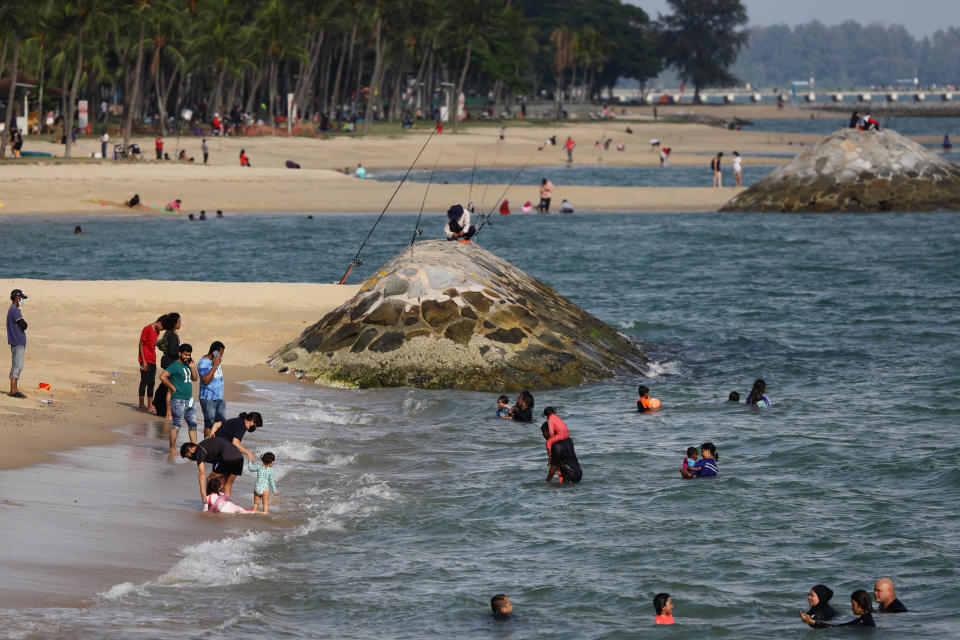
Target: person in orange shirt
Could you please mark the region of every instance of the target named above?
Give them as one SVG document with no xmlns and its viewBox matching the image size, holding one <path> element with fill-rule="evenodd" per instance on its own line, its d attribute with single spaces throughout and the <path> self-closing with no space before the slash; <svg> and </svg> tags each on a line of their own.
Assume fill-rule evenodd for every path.
<svg viewBox="0 0 960 640">
<path fill-rule="evenodd" d="M 654 624 L 674 624 L 675 622 L 672 615 L 673 607 L 672 597 L 666 593 L 658 593 L 655 597 L 653 603 L 656 612 L 656 616 Z"/>
<path fill-rule="evenodd" d="M 650 397 L 649 392 L 649 388 L 641 384 L 638 389 L 637 412 L 646 412 L 660 409 L 662 405 L 659 399 Z"/>
</svg>

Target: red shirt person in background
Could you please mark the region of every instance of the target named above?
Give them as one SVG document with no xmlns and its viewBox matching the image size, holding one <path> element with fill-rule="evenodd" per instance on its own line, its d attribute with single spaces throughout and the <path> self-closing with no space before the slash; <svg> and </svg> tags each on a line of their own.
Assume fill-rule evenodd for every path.
<svg viewBox="0 0 960 640">
<path fill-rule="evenodd" d="M 141 378 L 138 391 L 139 399 L 138 409 L 147 412 L 153 411 L 153 398 L 155 386 L 157 363 L 156 359 L 155 344 L 159 336 L 159 331 L 162 327 L 163 315 L 154 322 L 144 327 L 141 333 L 138 349 L 138 361 L 140 366 Z"/>
<path fill-rule="evenodd" d="M 162 136 L 157 136 L 155 140 L 155 144 L 156 156 L 157 160 L 163 160 L 163 140 Z"/>
</svg>

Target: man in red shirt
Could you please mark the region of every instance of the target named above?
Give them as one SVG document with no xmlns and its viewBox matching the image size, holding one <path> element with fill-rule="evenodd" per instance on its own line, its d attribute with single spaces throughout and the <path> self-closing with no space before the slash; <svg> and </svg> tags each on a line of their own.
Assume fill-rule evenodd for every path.
<svg viewBox="0 0 960 640">
<path fill-rule="evenodd" d="M 138 361 L 140 366 L 141 378 L 138 391 L 139 397 L 139 410 L 147 412 L 153 412 L 153 400 L 157 366 L 155 344 L 159 336 L 159 331 L 162 327 L 163 315 L 154 322 L 144 327 L 141 333 L 138 349 Z"/>
<path fill-rule="evenodd" d="M 155 140 L 155 145 L 157 160 L 163 160 L 163 139 L 161 135 L 158 135 Z"/>
<path fill-rule="evenodd" d="M 567 163 L 572 163 L 572 156 L 573 150 L 576 144 L 569 136 L 566 141 L 565 146 L 567 151 L 568 157 Z"/>
</svg>

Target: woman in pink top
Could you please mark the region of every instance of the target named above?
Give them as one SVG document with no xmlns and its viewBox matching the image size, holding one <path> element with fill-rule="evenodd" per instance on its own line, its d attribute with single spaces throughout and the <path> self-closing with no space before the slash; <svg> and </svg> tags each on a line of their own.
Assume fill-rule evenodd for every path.
<svg viewBox="0 0 960 640">
<path fill-rule="evenodd" d="M 556 414 L 554 407 L 547 407 L 543 410 L 542 415 L 547 418 L 548 433 L 549 437 L 546 441 L 546 446 L 548 453 L 548 460 L 551 454 L 552 445 L 556 442 L 568 439 L 570 436 L 569 430 L 563 421 Z"/>
<path fill-rule="evenodd" d="M 540 190 L 540 202 L 537 207 L 538 212 L 544 213 L 548 213 L 554 187 L 553 183 L 548 178 L 543 178 Z"/>
</svg>

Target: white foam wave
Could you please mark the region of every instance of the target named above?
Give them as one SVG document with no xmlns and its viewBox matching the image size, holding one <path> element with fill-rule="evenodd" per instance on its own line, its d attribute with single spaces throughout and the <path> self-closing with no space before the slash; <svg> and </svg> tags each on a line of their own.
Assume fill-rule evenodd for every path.
<svg viewBox="0 0 960 640">
<path fill-rule="evenodd" d="M 404 400 L 402 406 L 402 415 L 407 416 L 413 416 L 421 413 L 434 403 L 415 396 L 415 392 L 410 391 Z"/>
<path fill-rule="evenodd" d="M 335 466 L 340 467 L 352 464 L 358 459 L 358 454 L 355 453 L 351 454 L 332 454 L 323 459 L 324 463 L 329 466 Z"/>
<path fill-rule="evenodd" d="M 136 585 L 130 582 L 126 582 L 115 585 L 105 592 L 98 594 L 99 598 L 107 600 L 116 600 L 131 594 L 142 595 L 145 591 L 143 585 Z"/>
<path fill-rule="evenodd" d="M 213 586 L 221 586 L 237 584 L 261 577 L 270 573 L 272 569 L 254 562 L 257 550 L 272 536 L 264 532 L 248 532 L 238 538 L 234 537 L 213 541 L 207 541 L 182 549 L 185 557 L 156 581 L 161 585 L 173 585 L 185 583 Z"/>
<path fill-rule="evenodd" d="M 275 456 L 277 460 L 277 464 L 282 464 L 283 461 L 289 461 L 312 462 L 321 459 L 321 449 L 308 444 L 287 441 L 271 444 L 268 448 Z"/>
<path fill-rule="evenodd" d="M 656 361 L 648 363 L 646 377 L 651 378 L 656 378 L 664 376 L 677 375 L 681 373 L 682 367 L 682 363 L 679 361 L 663 361 L 657 362 Z"/>
<path fill-rule="evenodd" d="M 315 506 L 318 512 L 305 523 L 291 532 L 290 536 L 302 536 L 318 530 L 337 531 L 346 530 L 350 523 L 367 518 L 382 509 L 385 502 L 397 502 L 402 497 L 384 481 L 371 474 L 363 474 L 359 479 L 359 485 L 352 488 L 343 487 L 322 489 L 308 492 L 324 500 Z M 339 495 L 346 488 L 349 493 L 346 497 Z"/>
</svg>

